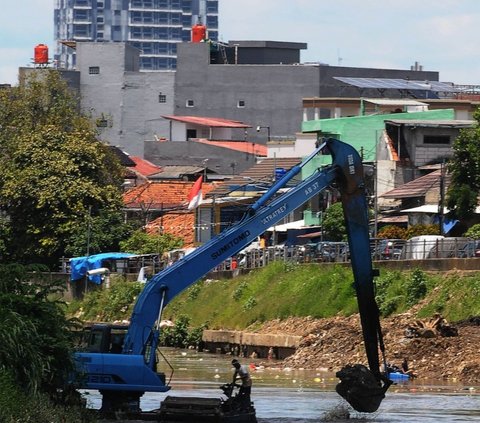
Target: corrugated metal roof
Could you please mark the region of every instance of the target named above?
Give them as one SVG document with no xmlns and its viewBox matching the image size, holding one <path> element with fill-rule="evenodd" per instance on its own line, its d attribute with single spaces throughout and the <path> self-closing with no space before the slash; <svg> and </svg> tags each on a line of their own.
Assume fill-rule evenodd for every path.
<svg viewBox="0 0 480 423">
<path fill-rule="evenodd" d="M 187 165 L 172 165 L 170 166 L 163 166 L 162 171 L 154 174 L 150 175 L 150 179 L 178 179 L 184 175 L 194 175 L 204 171 L 204 167 L 195 166 Z"/>
<path fill-rule="evenodd" d="M 473 126 L 476 121 L 470 120 L 450 120 L 446 119 L 442 120 L 414 120 L 390 119 L 385 121 L 386 124 L 410 126 L 423 127 L 445 127 L 445 126 L 457 128 L 468 128 Z"/>
<path fill-rule="evenodd" d="M 236 128 L 251 128 L 251 125 L 247 125 L 240 121 L 230 120 L 226 119 L 209 117 L 189 116 L 184 116 L 164 115 L 163 118 L 171 120 L 179 121 L 179 122 L 195 124 L 200 126 L 213 127 Z"/>
<path fill-rule="evenodd" d="M 398 223 L 408 223 L 408 216 L 406 215 L 402 215 L 404 216 L 387 216 L 381 217 L 377 219 L 377 222 L 382 223 L 391 223 L 389 224 Z"/>
<path fill-rule="evenodd" d="M 441 175 L 441 170 L 437 170 L 424 176 L 418 178 L 380 195 L 383 198 L 396 198 L 394 199 L 417 197 L 421 197 L 425 196 L 427 192 L 433 188 L 439 188 Z M 446 174 L 445 179 L 445 190 L 447 190 L 451 179 L 449 174 Z"/>
<path fill-rule="evenodd" d="M 258 156 L 267 156 L 268 147 L 265 145 L 244 141 L 215 141 L 204 139 L 196 139 L 195 142 L 222 147 L 251 154 Z"/>
<path fill-rule="evenodd" d="M 256 185 L 257 186 L 264 183 L 266 187 L 271 186 L 274 178 L 274 172 L 276 168 L 282 168 L 288 171 L 294 166 L 300 163 L 303 159 L 299 158 L 265 158 L 260 162 L 238 175 L 235 175 L 232 179 L 221 184 L 214 190 L 210 193 L 212 194 L 219 195 L 226 194 L 232 191 L 232 187 L 238 187 L 245 186 L 248 184 Z"/>
</svg>

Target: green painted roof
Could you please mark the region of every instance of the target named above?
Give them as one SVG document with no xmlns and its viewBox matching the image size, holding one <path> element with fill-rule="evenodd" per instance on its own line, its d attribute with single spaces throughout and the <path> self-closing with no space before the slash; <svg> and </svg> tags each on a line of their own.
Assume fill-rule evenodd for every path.
<svg viewBox="0 0 480 423">
<path fill-rule="evenodd" d="M 350 144 L 360 152 L 363 151 L 364 161 L 375 161 L 376 141 L 385 128 L 384 120 L 392 120 L 396 119 L 405 120 L 421 119 L 422 120 L 434 120 L 455 119 L 455 114 L 453 109 L 442 109 L 429 111 L 374 115 L 348 117 L 329 119 L 322 119 L 302 122 L 302 132 L 317 132 L 320 137 L 332 137 Z M 325 163 L 325 161 L 321 160 L 319 161 Z"/>
</svg>

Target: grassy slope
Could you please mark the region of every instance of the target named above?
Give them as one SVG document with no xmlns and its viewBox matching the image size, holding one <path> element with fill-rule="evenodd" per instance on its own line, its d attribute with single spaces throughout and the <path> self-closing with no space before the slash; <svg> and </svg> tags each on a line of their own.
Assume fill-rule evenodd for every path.
<svg viewBox="0 0 480 423">
<path fill-rule="evenodd" d="M 353 277 L 349 267 L 308 265 L 294 266 L 278 262 L 264 269 L 230 280 L 199 282 L 175 299 L 166 309 L 164 316 L 173 319 L 181 315 L 190 316 L 192 327 L 206 324 L 211 328 L 242 329 L 252 324 L 259 324 L 268 320 L 293 316 L 329 317 L 336 315 L 349 315 L 357 311 L 356 300 L 352 283 Z M 480 273 L 464 276 L 458 273 L 427 274 L 420 272 L 427 290 L 425 305 L 419 310 L 419 317 L 425 317 L 439 311 L 448 321 L 457 321 L 480 314 Z M 391 313 L 404 312 L 412 305 L 408 293 L 412 291 L 412 283 L 416 283 L 411 272 L 389 271 L 383 270 L 376 284 L 381 287 L 382 295 L 379 299 L 381 307 Z"/>
<path fill-rule="evenodd" d="M 357 311 L 352 272 L 349 266 L 310 265 L 293 265 L 277 261 L 267 267 L 233 279 L 197 282 L 167 306 L 162 317 L 174 320 L 180 316 L 189 316 L 192 328 L 206 324 L 209 328 L 243 329 L 251 325 L 259 325 L 265 321 L 279 318 L 312 316 L 317 318 L 351 314 Z M 418 317 L 427 317 L 439 312 L 448 320 L 453 322 L 480 315 L 480 272 L 465 274 L 454 272 L 434 274 L 417 271 L 390 271 L 382 268 L 380 276 L 376 280 L 379 307 L 385 315 L 406 311 L 422 297 L 414 292 L 420 283 L 424 284 L 426 296 L 418 312 Z M 84 301 L 70 304 L 69 312 L 87 320 L 112 321 L 129 317 L 134 302 L 142 285 L 130 282 L 114 282 L 110 290 L 100 290 L 90 293 Z M 82 308 L 84 313 L 77 313 Z"/>
</svg>

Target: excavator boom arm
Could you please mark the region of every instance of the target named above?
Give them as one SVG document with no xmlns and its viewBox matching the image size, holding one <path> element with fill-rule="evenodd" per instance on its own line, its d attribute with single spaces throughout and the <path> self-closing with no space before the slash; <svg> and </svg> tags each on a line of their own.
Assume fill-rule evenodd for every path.
<svg viewBox="0 0 480 423">
<path fill-rule="evenodd" d="M 328 139 L 299 165 L 293 168 L 250 207 L 242 220 L 150 279 L 139 296 L 134 307 L 128 332 L 124 341 L 122 354 L 94 353 L 77 353 L 76 358 L 87 377 L 85 387 L 100 390 L 110 398 L 115 397 L 111 392 L 118 391 L 126 392 L 165 391 L 169 389 L 164 380 L 156 375 L 155 356 L 159 332 L 158 326 L 163 308 L 174 298 L 222 262 L 240 251 L 268 229 L 313 197 L 335 182 L 341 194 L 349 242 L 351 258 L 367 358 L 372 377 L 377 407 L 383 397 L 376 390 L 386 390 L 381 385 L 378 348 L 381 338 L 379 316 L 374 294 L 373 273 L 369 242 L 368 211 L 364 191 L 363 166 L 357 151 L 349 145 L 334 139 Z M 302 167 L 321 151 L 332 155 L 332 165 L 315 173 L 280 195 L 280 189 L 299 173 Z M 363 389 L 358 377 L 349 375 L 349 384 L 344 383 L 339 391 L 359 411 L 373 411 L 374 406 L 358 400 L 355 389 Z"/>
</svg>

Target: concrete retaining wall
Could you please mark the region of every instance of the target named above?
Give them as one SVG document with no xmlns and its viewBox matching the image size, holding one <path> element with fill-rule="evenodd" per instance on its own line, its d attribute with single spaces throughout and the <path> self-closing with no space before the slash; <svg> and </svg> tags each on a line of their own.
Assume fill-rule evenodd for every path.
<svg viewBox="0 0 480 423">
<path fill-rule="evenodd" d="M 266 358 L 270 347 L 273 348 L 275 358 L 283 359 L 294 353 L 300 342 L 302 337 L 298 336 L 275 334 L 260 334 L 237 331 L 219 330 L 204 330 L 202 338 L 204 344 L 204 348 L 212 352 L 227 353 L 234 355 L 241 355 L 245 357 L 250 357 L 253 353 L 259 358 Z"/>
</svg>

